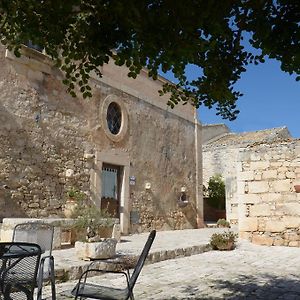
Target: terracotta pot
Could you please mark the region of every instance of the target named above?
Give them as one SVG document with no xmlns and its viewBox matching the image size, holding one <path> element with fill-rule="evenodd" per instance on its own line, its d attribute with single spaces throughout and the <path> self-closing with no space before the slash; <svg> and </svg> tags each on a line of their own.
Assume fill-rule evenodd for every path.
<svg viewBox="0 0 300 300">
<path fill-rule="evenodd" d="M 71 218 L 75 210 L 78 205 L 78 203 L 74 200 L 70 198 L 70 199 L 67 200 L 65 204 L 64 210 L 64 214 L 66 218 Z"/>
<path fill-rule="evenodd" d="M 294 185 L 294 186 L 296 193 L 300 193 L 300 185 Z"/>
</svg>

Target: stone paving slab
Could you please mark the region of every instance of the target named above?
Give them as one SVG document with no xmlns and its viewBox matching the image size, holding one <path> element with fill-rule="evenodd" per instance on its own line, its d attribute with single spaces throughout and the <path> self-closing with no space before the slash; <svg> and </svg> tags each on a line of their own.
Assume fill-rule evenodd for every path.
<svg viewBox="0 0 300 300">
<path fill-rule="evenodd" d="M 285 300 L 300 299 L 300 249 L 288 247 L 272 247 L 253 245 L 246 241 L 239 241 L 237 249 L 230 251 L 212 251 L 197 255 L 158 262 L 158 263 L 146 265 L 143 269 L 134 290 L 136 300 L 189 299 L 264 299 Z M 57 300 L 63 300 L 72 299 L 69 293 L 77 281 L 73 281 L 57 285 Z M 106 276 L 97 276 L 90 279 L 94 282 L 102 284 L 106 280 Z M 115 284 L 119 286 L 124 283 L 120 278 L 115 279 L 108 278 L 110 284 Z"/>
<path fill-rule="evenodd" d="M 207 245 L 212 234 L 216 232 L 222 232 L 226 229 L 218 228 L 205 228 L 203 229 L 193 229 L 170 231 L 164 231 L 158 232 L 150 251 L 147 261 L 147 263 L 152 263 L 169 259 L 173 259 L 177 257 L 183 257 L 198 254 L 207 251 Z M 75 251 L 74 247 L 69 249 L 55 250 L 54 249 L 53 254 L 55 258 L 55 265 L 56 275 L 59 280 L 62 281 L 70 280 L 79 278 L 80 274 L 86 269 L 90 262 L 81 260 L 76 257 Z M 141 233 L 122 237 L 121 243 L 118 243 L 116 249 L 118 254 L 139 256 L 146 241 L 149 233 Z"/>
</svg>

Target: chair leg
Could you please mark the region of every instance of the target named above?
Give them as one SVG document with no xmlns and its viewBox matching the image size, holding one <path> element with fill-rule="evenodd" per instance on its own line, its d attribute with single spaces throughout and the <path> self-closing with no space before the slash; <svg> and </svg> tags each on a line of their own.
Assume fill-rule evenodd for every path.
<svg viewBox="0 0 300 300">
<path fill-rule="evenodd" d="M 44 261 L 42 260 L 40 265 L 38 273 L 37 286 L 37 300 L 42 300 L 42 295 L 43 279 L 44 265 Z"/>
<path fill-rule="evenodd" d="M 49 260 L 50 266 L 50 278 L 51 286 L 52 300 L 56 300 L 56 294 L 55 279 L 54 262 L 54 257 L 52 257 L 54 256 L 50 257 L 50 262 Z"/>
</svg>

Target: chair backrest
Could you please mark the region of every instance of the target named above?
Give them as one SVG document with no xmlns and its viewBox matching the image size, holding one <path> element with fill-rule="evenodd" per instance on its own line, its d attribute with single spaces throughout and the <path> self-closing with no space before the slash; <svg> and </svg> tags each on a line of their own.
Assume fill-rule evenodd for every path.
<svg viewBox="0 0 300 300">
<path fill-rule="evenodd" d="M 52 251 L 54 231 L 54 227 L 50 224 L 39 222 L 30 222 L 26 223 L 17 224 L 14 229 L 13 234 L 13 242 L 25 242 L 34 243 L 38 244 L 41 248 L 44 255 L 51 255 Z"/>
<path fill-rule="evenodd" d="M 142 269 L 151 247 L 153 242 L 156 235 L 156 231 L 154 230 L 150 232 L 150 233 L 143 249 L 135 267 L 131 277 L 130 276 L 129 285 L 131 290 L 132 290 Z"/>
<path fill-rule="evenodd" d="M 4 299 L 23 300 L 33 299 L 34 289 L 36 285 L 37 273 L 41 255 L 41 249 L 39 245 L 31 243 L 9 242 L 0 243 L 0 268 L 1 272 L 0 277 L 0 299 Z"/>
</svg>

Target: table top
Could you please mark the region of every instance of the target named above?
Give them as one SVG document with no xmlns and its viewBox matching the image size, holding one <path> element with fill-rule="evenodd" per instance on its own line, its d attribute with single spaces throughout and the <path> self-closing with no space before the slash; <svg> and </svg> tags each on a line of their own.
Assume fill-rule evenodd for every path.
<svg viewBox="0 0 300 300">
<path fill-rule="evenodd" d="M 0 242 L 0 259 L 19 258 L 33 256 L 35 256 L 42 252 L 41 251 L 39 246 L 35 244 L 29 243 L 10 243 Z"/>
</svg>

